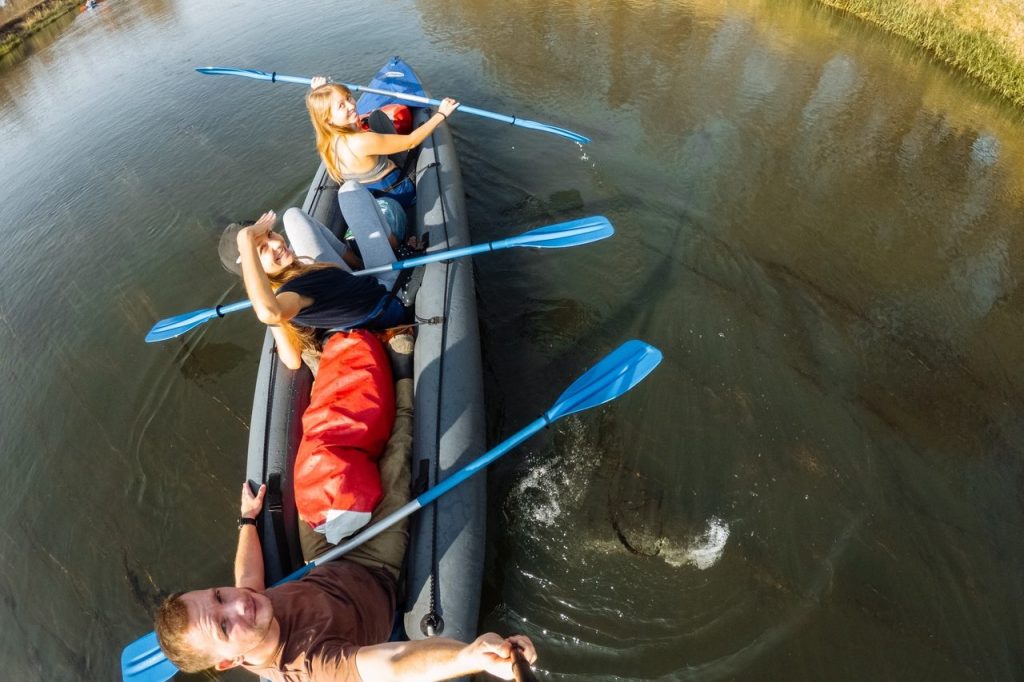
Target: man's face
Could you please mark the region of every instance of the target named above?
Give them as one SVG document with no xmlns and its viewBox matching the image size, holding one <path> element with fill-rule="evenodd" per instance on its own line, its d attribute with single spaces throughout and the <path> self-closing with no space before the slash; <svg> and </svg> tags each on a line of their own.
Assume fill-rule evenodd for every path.
<svg viewBox="0 0 1024 682">
<path fill-rule="evenodd" d="M 246 588 L 221 587 L 186 593 L 180 597 L 186 605 L 189 615 L 189 626 L 186 638 L 191 646 L 214 657 L 217 669 L 225 669 L 239 664 L 245 656 L 264 641 L 268 634 L 273 620 L 273 606 L 265 595 Z"/>
</svg>

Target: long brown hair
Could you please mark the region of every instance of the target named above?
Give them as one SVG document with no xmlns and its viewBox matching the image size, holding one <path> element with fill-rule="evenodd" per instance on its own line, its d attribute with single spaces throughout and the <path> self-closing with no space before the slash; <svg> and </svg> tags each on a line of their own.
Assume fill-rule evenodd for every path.
<svg viewBox="0 0 1024 682">
<path fill-rule="evenodd" d="M 275 291 L 288 282 L 304 274 L 311 272 L 328 268 L 337 268 L 338 266 L 332 263 L 320 262 L 301 262 L 297 259 L 274 274 L 267 275 L 272 287 Z M 301 350 L 316 353 L 320 352 L 320 344 L 316 329 L 295 324 L 289 320 L 281 327 L 290 340 L 297 343 Z"/>
<path fill-rule="evenodd" d="M 336 95 L 348 100 L 352 96 L 349 89 L 338 83 L 328 83 L 320 87 L 309 91 L 306 96 L 306 104 L 316 136 L 316 148 L 330 176 L 339 184 L 343 182 L 338 161 L 334 149 L 335 141 L 342 137 L 362 132 L 356 129 L 331 124 L 331 110 L 332 96 Z"/>
</svg>

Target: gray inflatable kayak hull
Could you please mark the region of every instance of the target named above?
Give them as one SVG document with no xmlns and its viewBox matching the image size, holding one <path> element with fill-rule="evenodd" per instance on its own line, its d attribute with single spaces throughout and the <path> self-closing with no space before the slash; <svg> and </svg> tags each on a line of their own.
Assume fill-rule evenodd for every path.
<svg viewBox="0 0 1024 682">
<path fill-rule="evenodd" d="M 427 265 L 414 303 L 418 326 L 414 360 L 415 412 L 412 472 L 414 483 L 431 487 L 485 451 L 485 424 L 480 349 L 472 264 L 468 259 Z M 469 642 L 476 636 L 485 542 L 486 480 L 478 475 L 458 487 L 412 518 L 405 582 L 407 597 L 402 618 L 408 638 L 421 638 L 433 633 Z M 290 372 L 279 360 L 269 331 L 262 349 L 254 397 L 246 475 L 253 484 L 267 483 L 269 491 L 259 524 L 268 584 L 272 584 L 302 565 L 291 471 L 301 432 L 301 416 L 308 404 L 312 377 L 306 368 Z M 414 176 L 417 187 L 416 228 L 419 235 L 429 234 L 430 252 L 470 244 L 461 177 L 450 131 L 442 124 L 421 147 Z M 341 224 L 336 186 L 320 165 L 302 208 L 329 228 Z M 393 60 L 377 74 L 394 73 L 397 64 L 411 72 L 405 64 Z M 423 110 L 415 111 L 418 123 L 430 116 Z M 420 626 L 425 622 L 436 623 L 433 629 Z"/>
</svg>

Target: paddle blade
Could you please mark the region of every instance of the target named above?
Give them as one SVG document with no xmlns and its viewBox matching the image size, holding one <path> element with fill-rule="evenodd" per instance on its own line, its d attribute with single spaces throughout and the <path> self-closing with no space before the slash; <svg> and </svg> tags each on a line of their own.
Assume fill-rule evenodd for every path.
<svg viewBox="0 0 1024 682">
<path fill-rule="evenodd" d="M 253 69 L 244 69 L 232 67 L 196 67 L 195 70 L 200 73 L 206 75 L 227 75 L 244 77 L 275 82 L 284 82 L 309 85 L 311 81 L 309 78 L 289 76 L 275 73 L 277 72 L 270 73 Z"/>
<path fill-rule="evenodd" d="M 515 118 L 513 125 L 524 128 L 546 132 L 564 137 L 580 144 L 586 144 L 590 142 L 590 138 L 566 129 L 551 125 L 537 122 L 525 119 Z"/>
<path fill-rule="evenodd" d="M 163 320 L 155 324 L 145 338 L 146 342 L 150 343 L 162 341 L 176 337 L 216 317 L 222 317 L 231 313 L 252 308 L 252 303 L 248 300 L 242 300 L 233 303 L 220 305 L 213 308 L 202 309 Z"/>
<path fill-rule="evenodd" d="M 145 342 L 150 343 L 164 341 L 179 336 L 204 323 L 218 316 L 217 310 L 213 308 L 194 311 L 162 320 L 156 323 L 145 337 Z"/>
<path fill-rule="evenodd" d="M 252 69 L 243 69 L 231 67 L 217 67 L 212 66 L 208 67 L 196 67 L 196 71 L 205 75 L 229 75 L 247 77 L 262 80 L 271 80 L 272 76 L 270 73 Z"/>
<path fill-rule="evenodd" d="M 645 378 L 662 360 L 662 354 L 657 348 L 638 340 L 630 340 L 608 355 L 573 383 L 559 398 L 553 407 L 546 412 L 545 416 L 549 423 L 559 418 L 606 403 L 624 394 Z"/>
<path fill-rule="evenodd" d="M 155 632 L 152 632 L 128 645 L 122 652 L 121 661 L 122 676 L 124 682 L 163 682 L 171 678 L 179 670 L 164 655 L 158 644 Z"/>
<path fill-rule="evenodd" d="M 614 228 L 608 219 L 602 216 L 590 217 L 543 227 L 495 243 L 494 249 L 509 247 L 550 248 L 563 248 L 576 246 L 601 240 L 614 235 Z"/>
</svg>

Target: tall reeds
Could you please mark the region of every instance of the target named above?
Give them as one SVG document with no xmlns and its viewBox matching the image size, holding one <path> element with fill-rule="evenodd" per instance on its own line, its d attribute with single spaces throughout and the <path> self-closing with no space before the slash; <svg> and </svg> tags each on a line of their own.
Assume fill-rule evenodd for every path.
<svg viewBox="0 0 1024 682">
<path fill-rule="evenodd" d="M 1024 8 L 1015 0 L 987 0 L 982 3 L 968 3 L 937 0 L 817 0 L 822 3 L 875 24 L 890 32 L 903 37 L 928 51 L 939 60 L 974 77 L 1018 106 L 1024 106 Z"/>
</svg>

